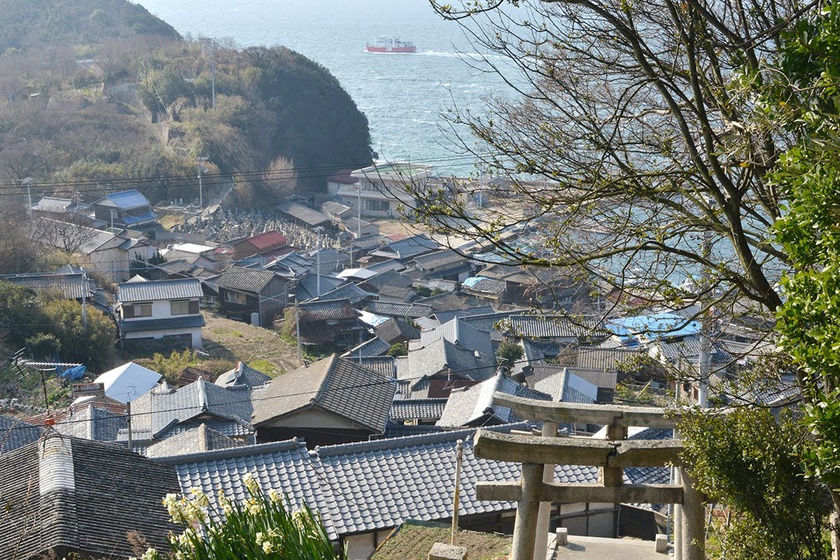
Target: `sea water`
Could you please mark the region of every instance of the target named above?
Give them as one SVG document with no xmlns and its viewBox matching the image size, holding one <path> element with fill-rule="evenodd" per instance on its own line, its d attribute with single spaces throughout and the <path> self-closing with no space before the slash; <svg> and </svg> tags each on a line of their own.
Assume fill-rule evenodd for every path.
<svg viewBox="0 0 840 560">
<path fill-rule="evenodd" d="M 171 25 L 184 36 L 232 39 L 239 47 L 283 45 L 302 54 L 327 68 L 338 80 L 369 120 L 373 149 L 381 159 L 433 164 L 442 175 L 464 176 L 475 171 L 475 157 L 460 145 L 464 141 L 475 150 L 476 146 L 465 128 L 451 127 L 446 115 L 456 110 L 477 115 L 484 114 L 489 95 L 514 99 L 517 93 L 481 61 L 488 57 L 491 63 L 504 65 L 505 61 L 487 52 L 474 42 L 459 23 L 443 20 L 426 0 L 140 0 L 139 4 Z M 416 43 L 417 52 L 413 54 L 382 54 L 365 52 L 365 45 L 381 36 L 396 37 Z"/>
</svg>

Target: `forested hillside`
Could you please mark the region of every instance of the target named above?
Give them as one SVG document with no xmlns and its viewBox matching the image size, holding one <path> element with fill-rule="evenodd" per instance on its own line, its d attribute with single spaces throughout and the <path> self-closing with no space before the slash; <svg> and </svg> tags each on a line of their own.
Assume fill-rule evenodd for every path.
<svg viewBox="0 0 840 560">
<path fill-rule="evenodd" d="M 173 38 L 180 37 L 174 28 L 152 15 L 142 6 L 121 0 L 0 0 L 0 53 L 40 49 L 46 45 L 61 44 L 83 46 L 105 42 L 111 39 L 133 37 L 139 35 L 146 35 Z"/>
<path fill-rule="evenodd" d="M 242 206 L 259 203 L 293 190 L 304 193 L 324 189 L 327 176 L 338 168 L 367 165 L 372 157 L 367 119 L 327 69 L 284 47 L 239 49 L 207 40 L 181 40 L 171 27 L 129 2 L 110 0 L 12 2 L 0 0 L 0 69 L 0 182 L 7 190 L 31 177 L 34 198 L 44 194 L 79 195 L 86 202 L 119 185 L 141 186 L 151 201 L 198 198 L 197 169 L 200 160 L 207 195 L 236 175 L 236 193 Z"/>
</svg>

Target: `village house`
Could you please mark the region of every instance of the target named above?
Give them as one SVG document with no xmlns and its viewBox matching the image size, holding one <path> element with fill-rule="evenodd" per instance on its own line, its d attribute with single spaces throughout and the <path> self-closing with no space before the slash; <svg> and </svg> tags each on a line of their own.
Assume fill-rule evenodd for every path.
<svg viewBox="0 0 840 560">
<path fill-rule="evenodd" d="M 298 304 L 296 312 L 297 326 L 300 332 L 300 339 L 301 343 L 316 350 L 327 350 L 331 348 L 342 350 L 353 347 L 361 341 L 364 336 L 364 330 L 359 321 L 359 313 L 353 306 L 350 300 L 346 299 L 320 299 Z"/>
<path fill-rule="evenodd" d="M 364 440 L 384 433 L 389 411 L 396 387 L 392 380 L 358 364 L 354 361 L 333 355 L 273 379 L 255 404 L 252 422 L 260 442 L 279 441 L 295 437 L 304 439 L 309 447 Z"/>
<path fill-rule="evenodd" d="M 98 289 L 95 281 L 82 271 L 60 272 L 50 273 L 33 273 L 0 275 L 0 281 L 11 283 L 31 290 L 35 292 L 46 292 L 59 294 L 65 298 L 77 301 L 81 304 L 90 304 L 104 312 L 108 312 L 108 302 L 104 292 Z"/>
<path fill-rule="evenodd" d="M 253 409 L 251 398 L 251 387 L 246 384 L 217 385 L 201 378 L 179 389 L 164 383 L 132 402 L 132 450 L 151 457 L 183 454 L 215 448 L 226 448 L 255 443 L 254 430 L 249 423 Z M 128 442 L 128 429 L 120 430 L 118 440 Z"/>
<path fill-rule="evenodd" d="M 169 521 L 168 513 L 161 503 L 164 495 L 181 491 L 176 473 L 171 466 L 157 464 L 128 450 L 123 446 L 64 436 L 48 428 L 41 439 L 0 455 L 0 494 L 9 508 L 6 515 L 0 516 L 0 550 L 3 558 L 70 557 L 90 558 L 127 557 L 135 554 L 126 535 L 129 531 L 138 531 L 150 545 L 162 549 L 167 548 L 167 535 L 178 528 Z"/>
<path fill-rule="evenodd" d="M 153 236 L 153 231 L 160 227 L 156 216 L 148 199 L 136 189 L 109 194 L 92 203 L 96 227 L 107 228 L 131 229 L 139 231 L 148 232 Z"/>
<path fill-rule="evenodd" d="M 251 473 L 264 491 L 272 489 L 285 493 L 294 508 L 306 504 L 321 514 L 328 535 L 346 549 L 349 560 L 364 560 L 394 529 L 407 520 L 450 521 L 457 445 L 463 443 L 459 528 L 511 533 L 516 507 L 516 502 L 481 501 L 476 498 L 475 487 L 479 481 L 511 482 L 520 479 L 521 464 L 476 458 L 473 449 L 475 429 L 421 434 L 412 436 L 316 447 L 297 439 L 240 448 L 213 451 L 162 460 L 174 466 L 183 488 L 200 488 L 213 497 L 218 490 L 241 502 L 249 496 L 241 479 L 244 474 Z M 615 537 L 620 517 L 626 521 L 629 510 L 610 504 L 582 503 L 564 503 L 552 505 L 552 527 L 567 527 L 570 534 Z M 554 469 L 555 483 L 595 484 L 598 478 L 598 468 L 572 465 L 557 465 Z M 668 482 L 668 469 L 664 468 L 628 469 L 625 473 L 626 483 Z M 523 422 L 490 428 L 505 432 L 530 429 L 529 424 Z"/>
<path fill-rule="evenodd" d="M 248 257 L 257 255 L 266 258 L 271 258 L 280 256 L 293 250 L 288 244 L 287 238 L 279 232 L 275 231 L 269 231 L 236 241 L 231 244 L 233 251 L 231 258 L 235 261 Z"/>
<path fill-rule="evenodd" d="M 141 235 L 131 236 L 129 232 L 115 233 L 96 229 L 68 222 L 40 218 L 29 224 L 29 234 L 32 239 L 50 247 L 72 254 L 78 254 L 83 260 L 82 265 L 88 269 L 102 274 L 115 282 L 127 281 L 131 276 L 130 272 L 131 260 L 139 258 L 147 259 L 153 252 L 148 243 Z"/>
<path fill-rule="evenodd" d="M 157 341 L 158 345 L 174 348 L 180 347 L 195 348 L 202 348 L 203 344 L 201 330 L 205 323 L 200 311 L 199 301 L 203 294 L 199 279 L 174 279 L 170 280 L 125 282 L 117 285 L 117 301 L 116 310 L 120 331 L 125 346 L 147 345 L 150 339 Z"/>
<path fill-rule="evenodd" d="M 434 168 L 429 165 L 416 164 L 404 162 L 396 162 L 390 163 L 378 162 L 373 165 L 353 171 L 350 176 L 356 183 L 336 182 L 336 196 L 344 204 L 357 210 L 360 218 L 391 218 L 399 216 L 399 207 L 413 208 L 415 204 L 415 193 L 424 193 L 434 173 Z"/>
<path fill-rule="evenodd" d="M 230 318 L 264 327 L 270 327 L 275 319 L 290 302 L 288 290 L 288 280 L 270 271 L 237 267 L 230 267 L 217 278 L 207 282 L 218 287 L 218 297 L 222 313 Z"/>
</svg>

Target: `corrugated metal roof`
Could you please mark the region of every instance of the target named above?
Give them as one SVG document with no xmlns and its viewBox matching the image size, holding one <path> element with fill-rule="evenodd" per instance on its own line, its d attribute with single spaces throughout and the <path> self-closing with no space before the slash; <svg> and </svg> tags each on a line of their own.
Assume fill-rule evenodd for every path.
<svg viewBox="0 0 840 560">
<path fill-rule="evenodd" d="M 117 284 L 117 300 L 125 303 L 130 302 L 183 299 L 199 298 L 203 295 L 200 280 L 191 278 L 185 279 L 162 280 L 143 282 L 129 282 Z"/>
</svg>

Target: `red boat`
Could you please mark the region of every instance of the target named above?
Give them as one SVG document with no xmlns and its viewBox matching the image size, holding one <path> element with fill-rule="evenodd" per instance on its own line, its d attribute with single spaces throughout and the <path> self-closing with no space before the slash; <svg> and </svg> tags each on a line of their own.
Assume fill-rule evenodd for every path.
<svg viewBox="0 0 840 560">
<path fill-rule="evenodd" d="M 381 53 L 416 53 L 416 47 L 412 42 L 406 41 L 402 41 L 396 38 L 380 37 L 374 44 L 366 43 L 366 49 L 368 52 Z"/>
</svg>

